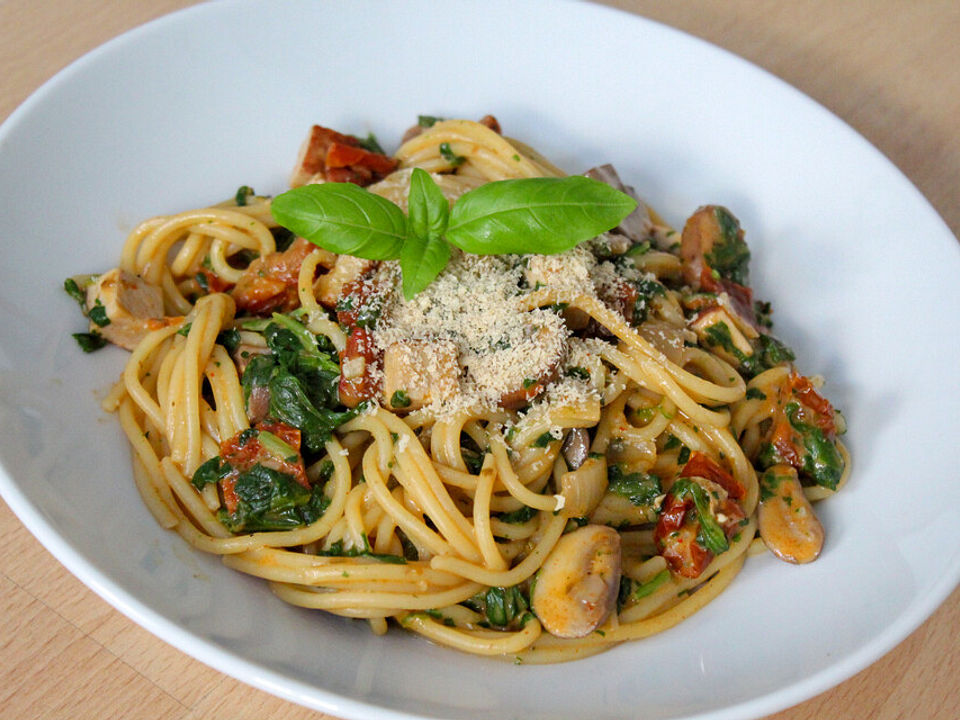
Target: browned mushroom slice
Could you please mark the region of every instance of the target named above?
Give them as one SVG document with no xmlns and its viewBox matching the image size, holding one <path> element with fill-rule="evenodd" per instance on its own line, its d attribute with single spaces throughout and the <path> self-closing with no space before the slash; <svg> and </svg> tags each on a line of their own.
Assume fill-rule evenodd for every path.
<svg viewBox="0 0 960 720">
<path fill-rule="evenodd" d="M 761 501 L 758 513 L 758 527 L 760 535 L 766 545 L 777 557 L 788 562 L 799 564 L 811 562 L 819 556 L 824 542 L 824 530 L 804 492 L 795 469 L 788 465 L 775 465 L 765 471 L 761 479 Z"/>
<path fill-rule="evenodd" d="M 583 428 L 572 428 L 568 433 L 562 446 L 562 451 L 568 466 L 571 470 L 575 470 L 582 466 L 587 459 L 589 453 L 590 441 L 588 432 Z"/>
<path fill-rule="evenodd" d="M 564 638 L 584 637 L 601 625 L 613 609 L 619 589 L 621 570 L 621 543 L 619 534 L 612 528 L 599 525 L 587 525 L 563 536 L 547 557 L 537 577 L 531 599 L 533 609 L 546 630 L 553 635 Z"/>
<path fill-rule="evenodd" d="M 592 513 L 604 496 L 608 488 L 607 463 L 603 456 L 587 458 L 577 469 L 566 472 L 561 476 L 560 485 L 560 493 L 564 498 L 563 512 L 567 517 L 576 518 L 587 517 Z"/>
<path fill-rule="evenodd" d="M 608 164 L 595 167 L 582 174 L 587 177 L 603 182 L 628 195 L 638 201 L 637 208 L 632 212 L 615 228 L 610 232 L 627 237 L 633 243 L 639 243 L 649 235 L 653 224 L 648 209 L 639 197 L 633 187 L 624 184 L 612 165 Z"/>
</svg>

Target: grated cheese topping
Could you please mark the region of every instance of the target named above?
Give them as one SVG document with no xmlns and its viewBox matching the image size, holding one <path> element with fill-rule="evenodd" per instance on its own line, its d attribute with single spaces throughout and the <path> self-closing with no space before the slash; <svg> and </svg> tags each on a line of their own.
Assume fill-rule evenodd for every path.
<svg viewBox="0 0 960 720">
<path fill-rule="evenodd" d="M 514 394 L 530 389 L 549 403 L 574 403 L 597 395 L 597 389 L 589 382 L 563 380 L 571 347 L 583 354 L 582 341 L 572 337 L 559 307 L 524 310 L 520 305 L 526 296 L 545 285 L 555 291 L 563 303 L 581 295 L 598 296 L 598 287 L 617 269 L 611 262 L 600 263 L 587 248 L 580 246 L 559 255 L 479 256 L 456 251 L 444 271 L 427 288 L 408 301 L 402 297 L 400 268 L 395 261 L 383 262 L 369 282 L 383 295 L 380 316 L 373 331 L 374 342 L 381 353 L 397 343 L 418 342 L 453 343 L 460 368 L 456 392 L 434 398 L 426 407 L 438 416 L 448 416 L 465 409 L 494 410 Z M 428 355 L 425 366 L 412 369 L 411 382 L 422 382 L 424 377 L 435 380 L 450 367 L 430 362 Z"/>
</svg>

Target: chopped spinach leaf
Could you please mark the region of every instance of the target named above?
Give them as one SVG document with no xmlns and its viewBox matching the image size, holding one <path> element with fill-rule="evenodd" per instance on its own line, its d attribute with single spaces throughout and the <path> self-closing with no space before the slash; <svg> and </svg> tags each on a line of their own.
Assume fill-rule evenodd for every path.
<svg viewBox="0 0 960 720">
<path fill-rule="evenodd" d="M 818 484 L 831 490 L 835 490 L 844 470 L 844 461 L 835 443 L 829 439 L 819 427 L 802 422 L 799 416 L 799 404 L 791 402 L 787 405 L 786 410 L 787 417 L 791 425 L 801 436 L 806 453 L 803 458 L 803 466 L 802 471 Z"/>
<path fill-rule="evenodd" d="M 786 362 L 792 362 L 795 358 L 793 351 L 776 338 L 768 334 L 760 334 L 758 338 L 751 343 L 754 348 L 754 354 L 741 361 L 740 370 L 748 379 L 754 377 L 764 371 Z"/>
<path fill-rule="evenodd" d="M 522 524 L 527 522 L 534 518 L 539 513 L 536 509 L 528 506 L 524 506 L 517 510 L 503 513 L 496 516 L 501 522 L 512 524 Z"/>
<path fill-rule="evenodd" d="M 419 553 L 415 545 L 403 531 L 398 528 L 395 532 L 401 544 L 404 558 L 409 561 L 415 561 L 419 560 Z"/>
<path fill-rule="evenodd" d="M 457 167 L 461 165 L 466 161 L 466 157 L 455 154 L 451 148 L 449 142 L 444 142 L 439 145 L 439 151 L 444 160 L 453 167 Z"/>
<path fill-rule="evenodd" d="M 554 439 L 552 433 L 548 431 L 542 434 L 538 437 L 531 443 L 531 447 L 544 448 L 548 446 L 550 442 Z"/>
<path fill-rule="evenodd" d="M 508 587 L 491 587 L 467 600 L 463 604 L 484 615 L 489 625 L 497 627 L 506 627 L 517 621 L 521 627 L 526 621 L 526 613 L 529 607 L 529 600 L 524 591 L 518 585 Z"/>
<path fill-rule="evenodd" d="M 281 226 L 278 226 L 270 229 L 274 238 L 276 250 L 280 252 L 287 250 L 296 238 L 295 233 Z"/>
<path fill-rule="evenodd" d="M 379 143 L 375 135 L 371 131 L 365 139 L 358 139 L 360 146 L 364 149 L 370 152 L 384 155 L 385 151 Z"/>
<path fill-rule="evenodd" d="M 247 206 L 249 197 L 255 196 L 254 190 L 249 186 L 243 185 L 238 188 L 235 195 L 235 202 L 237 206 Z"/>
<path fill-rule="evenodd" d="M 309 452 L 319 452 L 336 427 L 354 417 L 363 408 L 345 409 L 340 405 L 337 388 L 340 372 L 338 363 L 326 352 L 319 349 L 316 337 L 302 324 L 289 316 L 276 315 L 263 331 L 270 354 L 256 355 L 248 364 L 241 379 L 245 401 L 249 402 L 250 395 L 254 388 L 265 387 L 269 392 L 269 416 L 301 430 L 303 445 Z"/>
<path fill-rule="evenodd" d="M 638 600 L 651 595 L 665 583 L 670 579 L 670 570 L 664 569 L 646 581 L 638 585 L 632 594 L 633 599 Z"/>
<path fill-rule="evenodd" d="M 221 457 L 215 456 L 200 465 L 193 474 L 192 483 L 198 490 L 202 490 L 207 484 L 215 483 L 222 479 L 233 471 L 232 466 L 228 463 L 221 463 Z"/>
<path fill-rule="evenodd" d="M 79 286 L 79 285 L 73 277 L 65 279 L 64 284 L 64 290 L 79 304 L 81 308 L 85 308 L 86 302 L 86 294 Z"/>
<path fill-rule="evenodd" d="M 681 441 L 674 434 L 670 434 L 664 444 L 663 449 L 668 450 L 676 448 L 681 446 Z"/>
<path fill-rule="evenodd" d="M 756 320 L 759 325 L 768 329 L 772 329 L 773 325 L 771 316 L 772 314 L 772 307 L 770 302 L 755 300 L 753 304 L 753 307 Z"/>
<path fill-rule="evenodd" d="M 405 408 L 411 406 L 411 400 L 405 390 L 398 389 L 391 395 L 390 404 L 393 408 Z"/>
<path fill-rule="evenodd" d="M 302 511 L 306 505 L 309 511 L 311 502 L 315 502 L 312 491 L 299 483 L 291 476 L 259 464 L 235 476 L 233 488 L 239 502 L 233 514 L 222 508 L 218 514 L 219 521 L 232 533 L 283 530 L 295 528 L 304 524 L 305 518 Z"/>
<path fill-rule="evenodd" d="M 485 453 L 478 452 L 468 448 L 461 447 L 461 455 L 470 473 L 476 475 L 481 471 L 485 457 Z"/>
<path fill-rule="evenodd" d="M 720 229 L 720 236 L 714 243 L 710 251 L 705 254 L 705 258 L 711 268 L 723 278 L 741 285 L 748 285 L 750 251 L 743 239 L 743 234 L 738 221 L 726 208 L 716 206 L 715 217 Z"/>
<path fill-rule="evenodd" d="M 635 506 L 650 506 L 662 492 L 660 481 L 658 477 L 651 473 L 624 473 L 622 465 L 613 464 L 608 467 L 608 491 L 628 499 Z"/>
<path fill-rule="evenodd" d="M 631 246 L 625 254 L 629 257 L 638 257 L 648 253 L 651 249 L 651 243 L 645 240 Z"/>
<path fill-rule="evenodd" d="M 390 554 L 374 553 L 369 550 L 369 542 L 365 542 L 366 547 L 363 549 L 354 548 L 344 549 L 342 540 L 338 540 L 328 549 L 317 553 L 321 556 L 338 557 L 363 557 L 373 559 L 390 564 L 406 564 L 407 560 L 404 556 Z"/>
<path fill-rule="evenodd" d="M 90 320 L 100 327 L 105 327 L 111 323 L 111 321 L 107 315 L 105 306 L 104 306 L 99 298 L 97 298 L 93 307 L 89 309 L 88 316 Z"/>
<path fill-rule="evenodd" d="M 94 352 L 104 347 L 108 342 L 102 335 L 94 331 L 84 333 L 73 333 L 72 336 L 76 341 L 82 350 L 86 353 Z"/>
<path fill-rule="evenodd" d="M 217 337 L 216 342 L 225 348 L 230 353 L 235 352 L 241 343 L 241 337 L 239 331 L 235 329 L 228 329 L 220 332 Z"/>
<path fill-rule="evenodd" d="M 641 324 L 647 320 L 652 302 L 657 297 L 664 297 L 666 294 L 666 287 L 653 278 L 642 278 L 634 284 L 637 292 L 637 297 L 634 304 L 632 320 L 631 321 L 633 325 L 637 325 Z"/>
<path fill-rule="evenodd" d="M 671 495 L 678 499 L 682 499 L 688 496 L 693 499 L 696 514 L 700 524 L 700 530 L 697 539 L 702 546 L 716 555 L 726 551 L 729 546 L 725 533 L 710 511 L 710 501 L 707 491 L 699 484 L 693 480 L 686 478 L 681 478 L 675 482 L 670 491 Z"/>
</svg>

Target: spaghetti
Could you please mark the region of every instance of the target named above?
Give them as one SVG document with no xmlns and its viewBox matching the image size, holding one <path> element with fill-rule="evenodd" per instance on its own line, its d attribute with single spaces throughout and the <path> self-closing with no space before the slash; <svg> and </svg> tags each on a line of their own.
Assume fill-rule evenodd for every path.
<svg viewBox="0 0 960 720">
<path fill-rule="evenodd" d="M 271 216 L 271 200 L 242 187 L 235 198 L 218 206 L 147 220 L 130 233 L 114 271 L 67 281 L 91 321 L 86 343 L 104 339 L 132 350 L 121 378 L 103 405 L 116 414 L 133 450 L 133 480 L 155 520 L 198 549 L 221 556 L 228 567 L 267 580 L 278 597 L 292 604 L 367 621 L 376 634 L 393 623 L 457 650 L 527 662 L 557 662 L 590 655 L 621 642 L 661 632 L 695 613 L 727 587 L 750 554 L 767 548 L 794 563 L 816 558 L 823 536 L 809 503 L 836 493 L 849 475 L 850 460 L 842 445 L 843 419 L 819 392 L 820 381 L 799 375 L 791 352 L 770 333 L 769 306 L 754 302 L 747 280 L 748 253 L 738 221 L 724 207 L 704 206 L 676 233 L 643 205 L 602 235 L 556 255 L 476 256 L 454 250 L 448 267 L 414 299 L 403 297 L 398 264 L 336 254 L 287 233 Z M 413 168 L 426 170 L 449 203 L 490 181 L 564 176 L 527 145 L 503 136 L 495 118 L 480 121 L 423 119 L 391 158 L 371 142 L 314 126 L 298 161 L 292 185 L 349 181 L 406 208 Z M 608 165 L 586 174 L 632 195 Z M 800 493 L 790 517 L 784 500 Z"/>
</svg>

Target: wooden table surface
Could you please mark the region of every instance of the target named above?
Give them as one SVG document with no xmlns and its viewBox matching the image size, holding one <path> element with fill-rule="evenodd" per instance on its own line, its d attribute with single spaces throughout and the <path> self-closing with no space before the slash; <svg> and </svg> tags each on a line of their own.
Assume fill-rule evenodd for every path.
<svg viewBox="0 0 960 720">
<path fill-rule="evenodd" d="M 606 4 L 647 16 L 711 41 L 769 70 L 832 110 L 866 137 L 909 177 L 960 237 L 960 2 L 953 0 L 795 0 L 789 3 L 766 0 L 606 0 Z M 153 637 L 107 605 L 58 564 L 0 501 L 0 669 L 0 718 L 167 720 L 257 720 L 268 717 L 291 720 L 328 717 L 278 699 L 217 673 Z M 822 695 L 772 717 L 778 720 L 848 719 L 895 720 L 956 720 L 960 713 L 960 593 L 958 589 L 926 623 L 876 664 Z M 6 118 L 30 93 L 69 62 L 131 27 L 194 3 L 185 0 L 0 0 L 0 121 Z"/>
</svg>

